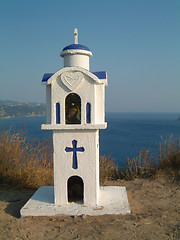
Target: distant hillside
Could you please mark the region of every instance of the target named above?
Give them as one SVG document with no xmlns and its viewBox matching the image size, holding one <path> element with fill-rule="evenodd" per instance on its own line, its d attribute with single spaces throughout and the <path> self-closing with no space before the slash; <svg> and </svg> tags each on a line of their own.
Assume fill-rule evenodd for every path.
<svg viewBox="0 0 180 240">
<path fill-rule="evenodd" d="M 20 117 L 24 117 L 41 116 L 45 116 L 46 113 L 45 104 L 25 103 L 20 103 L 12 101 L 4 100 L 0 100 L 0 118 L 7 118 Z"/>
<path fill-rule="evenodd" d="M 15 105 L 20 104 L 18 102 L 9 100 L 0 100 L 0 106 L 5 105 L 9 105 L 14 104 Z"/>
</svg>

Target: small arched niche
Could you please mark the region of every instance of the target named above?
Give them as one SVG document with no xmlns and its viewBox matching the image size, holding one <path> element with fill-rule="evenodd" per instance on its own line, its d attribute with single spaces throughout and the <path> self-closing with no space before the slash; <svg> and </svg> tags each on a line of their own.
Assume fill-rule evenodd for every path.
<svg viewBox="0 0 180 240">
<path fill-rule="evenodd" d="M 83 203 L 84 197 L 84 184 L 82 178 L 78 176 L 73 176 L 68 179 L 67 189 L 68 193 L 68 202 L 79 202 Z"/>
<path fill-rule="evenodd" d="M 79 97 L 80 96 L 74 93 L 72 93 L 68 95 L 65 100 L 65 108 L 66 120 L 66 124 L 81 124 L 81 98 Z"/>
</svg>

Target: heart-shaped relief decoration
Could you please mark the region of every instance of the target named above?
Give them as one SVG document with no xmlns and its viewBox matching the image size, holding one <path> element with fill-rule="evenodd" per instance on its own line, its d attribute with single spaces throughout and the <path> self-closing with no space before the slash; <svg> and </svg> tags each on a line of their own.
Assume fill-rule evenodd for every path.
<svg viewBox="0 0 180 240">
<path fill-rule="evenodd" d="M 83 78 L 83 74 L 80 72 L 65 72 L 61 74 L 61 80 L 62 82 L 66 87 L 72 91 L 73 90 L 77 87 Z"/>
</svg>

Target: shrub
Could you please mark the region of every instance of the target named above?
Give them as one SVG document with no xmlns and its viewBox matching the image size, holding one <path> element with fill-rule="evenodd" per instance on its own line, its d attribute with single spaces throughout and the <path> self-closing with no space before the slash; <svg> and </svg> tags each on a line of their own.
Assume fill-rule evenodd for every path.
<svg viewBox="0 0 180 240">
<path fill-rule="evenodd" d="M 175 178 L 178 179 L 180 179 L 180 139 L 175 138 L 172 134 L 171 136 L 168 140 L 167 138 L 165 139 L 162 138 L 162 142 L 160 144 L 159 164 L 158 170 L 160 171 L 164 171 L 166 174 L 171 175 Z"/>
<path fill-rule="evenodd" d="M 127 164 L 126 168 L 120 169 L 119 171 L 119 175 L 121 179 L 131 180 L 137 178 L 151 177 L 156 176 L 160 174 L 167 174 L 172 177 L 170 178 L 176 179 L 180 179 L 180 140 L 174 138 L 172 134 L 170 138 L 163 139 L 162 137 L 162 142 L 160 143 L 160 147 L 159 154 L 155 157 L 151 155 L 149 151 L 140 151 L 140 152 L 139 156 L 131 159 L 128 158 L 126 164 Z"/>
<path fill-rule="evenodd" d="M 52 152 L 47 148 L 51 143 L 48 141 L 41 143 L 38 142 L 34 145 L 29 143 L 20 131 L 11 135 L 9 131 L 5 131 L 0 137 L 0 181 L 3 182 L 10 183 L 14 185 L 20 185 L 26 187 L 37 188 L 42 185 L 53 185 L 53 169 Z"/>
<path fill-rule="evenodd" d="M 119 171 L 118 167 L 115 163 L 113 159 L 109 156 L 110 157 L 100 156 L 99 169 L 100 167 L 100 182 L 104 182 L 106 180 L 113 180 L 119 178 Z"/>
<path fill-rule="evenodd" d="M 127 159 L 125 168 L 120 169 L 119 174 L 121 179 L 131 180 L 137 178 L 141 178 L 153 176 L 156 171 L 156 169 L 157 167 L 153 157 L 151 156 L 149 151 L 140 151 L 139 156 L 137 157 L 131 158 L 133 159 L 127 158 Z"/>
</svg>

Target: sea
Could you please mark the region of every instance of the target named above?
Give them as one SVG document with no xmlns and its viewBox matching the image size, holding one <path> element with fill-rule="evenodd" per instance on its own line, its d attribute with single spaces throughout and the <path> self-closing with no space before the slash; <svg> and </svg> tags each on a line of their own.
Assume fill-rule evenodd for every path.
<svg viewBox="0 0 180 240">
<path fill-rule="evenodd" d="M 100 155 L 110 157 L 114 159 L 115 163 L 122 167 L 124 167 L 128 158 L 132 159 L 134 157 L 139 156 L 140 151 L 145 151 L 147 150 L 151 152 L 151 154 L 156 155 L 159 153 L 159 147 L 161 142 L 166 140 L 173 136 L 175 138 L 180 138 L 180 113 L 106 113 L 107 130 L 100 130 Z M 52 138 L 52 132 L 48 130 L 41 130 L 41 124 L 45 123 L 45 117 L 29 117 L 25 118 L 18 118 L 0 119 L 0 134 L 5 130 L 14 131 L 18 130 L 22 130 L 28 140 L 36 142 L 39 141 L 43 141 L 48 138 Z"/>
</svg>

